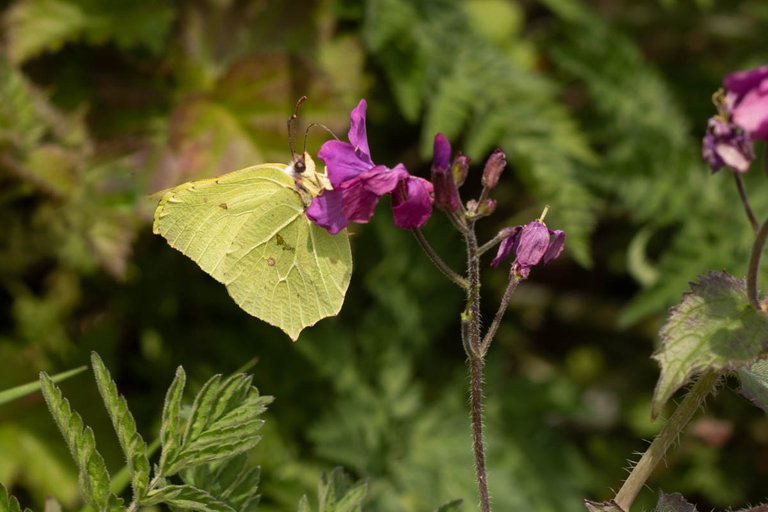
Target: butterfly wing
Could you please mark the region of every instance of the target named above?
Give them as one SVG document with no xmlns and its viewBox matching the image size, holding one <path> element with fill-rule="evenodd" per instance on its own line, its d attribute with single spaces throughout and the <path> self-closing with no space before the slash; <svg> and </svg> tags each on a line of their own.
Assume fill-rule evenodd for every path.
<svg viewBox="0 0 768 512">
<path fill-rule="evenodd" d="M 295 341 L 302 329 L 339 312 L 350 280 L 352 264 L 347 232 L 331 235 L 308 220 L 304 214 L 304 205 L 296 189 L 294 180 L 284 172 L 287 166 L 282 164 L 262 164 L 210 179 L 183 184 L 167 192 L 156 209 L 153 230 L 167 239 L 170 245 L 192 259 L 206 272 L 225 285 L 235 302 L 248 313 L 282 329 Z"/>
</svg>

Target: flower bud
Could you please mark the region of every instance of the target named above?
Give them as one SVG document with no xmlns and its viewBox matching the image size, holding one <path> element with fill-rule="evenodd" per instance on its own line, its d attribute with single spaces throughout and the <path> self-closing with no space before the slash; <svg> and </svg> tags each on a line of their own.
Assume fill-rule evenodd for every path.
<svg viewBox="0 0 768 512">
<path fill-rule="evenodd" d="M 433 162 L 431 170 L 431 178 L 434 189 L 434 201 L 436 206 L 440 209 L 449 212 L 454 212 L 459 208 L 460 200 L 456 186 L 451 171 L 451 147 L 449 141 L 441 132 L 435 136 L 433 150 Z"/>
<path fill-rule="evenodd" d="M 477 212 L 478 216 L 489 216 L 495 211 L 496 207 L 496 200 L 489 198 L 484 200 L 479 204 L 477 208 Z"/>
<path fill-rule="evenodd" d="M 506 157 L 504 152 L 500 149 L 496 149 L 490 156 L 486 162 L 482 177 L 482 186 L 489 190 L 495 188 L 503 171 L 506 166 Z"/>
<path fill-rule="evenodd" d="M 461 187 L 465 182 L 468 172 L 470 164 L 470 158 L 459 152 L 454 160 L 451 168 L 454 182 L 457 188 Z"/>
</svg>

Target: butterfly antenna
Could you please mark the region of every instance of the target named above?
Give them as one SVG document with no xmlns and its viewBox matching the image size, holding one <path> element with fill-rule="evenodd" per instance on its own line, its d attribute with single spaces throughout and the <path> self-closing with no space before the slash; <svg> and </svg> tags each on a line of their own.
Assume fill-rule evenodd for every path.
<svg viewBox="0 0 768 512">
<path fill-rule="evenodd" d="M 297 102 L 293 114 L 287 119 L 288 138 L 289 148 L 294 161 L 296 156 L 295 145 L 295 136 L 296 134 L 295 123 L 298 117 L 298 112 L 303 103 L 307 100 L 307 96 L 301 96 Z"/>
<path fill-rule="evenodd" d="M 317 122 L 313 122 L 307 126 L 306 131 L 305 129 L 304 146 L 303 151 L 306 152 L 307 141 L 308 139 L 308 134 L 311 128 L 318 126 L 322 128 L 332 135 L 336 141 L 340 139 L 327 125 Z"/>
</svg>

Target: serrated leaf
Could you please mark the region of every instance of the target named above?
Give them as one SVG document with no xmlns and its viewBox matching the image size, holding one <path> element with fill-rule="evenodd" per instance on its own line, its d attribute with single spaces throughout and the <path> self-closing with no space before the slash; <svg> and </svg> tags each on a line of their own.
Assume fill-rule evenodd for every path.
<svg viewBox="0 0 768 512">
<path fill-rule="evenodd" d="M 585 505 L 587 509 L 591 512 L 624 512 L 614 501 L 598 502 L 587 500 L 585 500 Z"/>
<path fill-rule="evenodd" d="M 23 397 L 40 390 L 41 385 L 39 380 L 1 391 L 0 392 L 0 405 L 4 404 Z M 88 368 L 85 366 L 82 366 L 57 374 L 50 378 L 55 382 L 60 382 L 83 372 Z"/>
<path fill-rule="evenodd" d="M 367 485 L 364 481 L 353 483 L 341 468 L 335 468 L 328 474 L 323 475 L 318 485 L 318 512 L 360 512 L 367 490 Z M 299 504 L 298 512 L 307 512 L 311 510 L 308 499 L 304 495 Z"/>
<path fill-rule="evenodd" d="M 661 374 L 655 390 L 652 405 L 652 415 L 656 418 L 663 406 L 676 390 L 687 383 L 695 375 L 706 370 L 720 372 L 735 370 L 750 365 L 768 349 L 768 316 L 754 309 L 748 300 L 744 281 L 724 273 L 712 272 L 700 278 L 700 282 L 691 284 L 691 291 L 685 294 L 681 303 L 673 309 L 660 332 L 661 346 L 652 356 L 661 364 Z"/>
<path fill-rule="evenodd" d="M 738 373 L 741 385 L 740 389 L 740 393 L 768 414 L 768 360 L 761 360 L 754 363 L 750 368 L 739 370 Z"/>
<path fill-rule="evenodd" d="M 457 499 L 446 503 L 437 508 L 435 512 L 460 512 L 463 508 L 463 499 Z"/>
<path fill-rule="evenodd" d="M 655 512 L 697 512 L 696 507 L 687 501 L 681 494 L 677 493 L 666 494 L 662 492 L 656 507 Z"/>
<path fill-rule="evenodd" d="M 264 421 L 259 418 L 273 398 L 259 395 L 258 390 L 251 385 L 251 377 L 241 374 L 232 376 L 220 382 L 220 376 L 215 376 L 205 384 L 196 398 L 180 451 L 168 471 L 175 472 L 184 467 L 207 463 L 230 457 L 253 448 L 262 437 L 257 433 Z"/>
<path fill-rule="evenodd" d="M 241 454 L 232 458 L 207 465 L 200 465 L 181 472 L 181 476 L 183 481 L 207 492 L 240 512 L 255 512 L 259 501 L 258 486 L 260 482 L 260 467 L 249 462 L 248 454 Z"/>
<path fill-rule="evenodd" d="M 179 507 L 185 510 L 193 510 L 219 512 L 238 512 L 225 503 L 215 498 L 206 492 L 190 485 L 167 485 L 150 493 L 141 503 L 142 507 L 164 503 L 171 506 Z"/>
<path fill-rule="evenodd" d="M 50 412 L 63 436 L 74 460 L 79 470 L 79 479 L 84 497 L 89 504 L 99 511 L 107 511 L 119 506 L 122 501 L 110 492 L 110 478 L 103 459 L 96 449 L 93 431 L 88 427 L 84 427 L 83 422 L 78 413 L 72 411 L 68 400 L 64 398 L 60 390 L 45 372 L 41 372 L 40 378 L 42 391 Z"/>
<path fill-rule="evenodd" d="M 168 477 L 174 473 L 168 471 L 170 465 L 174 463 L 183 439 L 183 427 L 181 415 L 181 402 L 185 385 L 186 375 L 182 367 L 180 365 L 176 371 L 174 379 L 167 392 L 165 399 L 162 417 L 160 436 L 162 451 L 159 465 L 161 474 Z"/>
<path fill-rule="evenodd" d="M 21 508 L 19 502 L 14 496 L 10 495 L 1 482 L 0 484 L 0 512 L 21 512 Z"/>
<path fill-rule="evenodd" d="M 150 475 L 150 466 L 148 458 L 148 449 L 146 443 L 137 430 L 136 424 L 124 397 L 118 393 L 117 387 L 104 363 L 96 352 L 92 352 L 91 357 L 92 365 L 96 379 L 98 389 L 109 415 L 126 459 L 128 469 L 131 474 L 131 481 L 134 495 L 134 499 L 140 499 L 146 491 Z"/>
</svg>

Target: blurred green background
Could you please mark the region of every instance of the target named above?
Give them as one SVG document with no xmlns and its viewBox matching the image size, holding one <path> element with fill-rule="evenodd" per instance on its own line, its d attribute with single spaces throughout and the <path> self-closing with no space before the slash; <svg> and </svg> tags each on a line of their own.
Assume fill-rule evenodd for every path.
<svg viewBox="0 0 768 512">
<path fill-rule="evenodd" d="M 353 227 L 354 274 L 341 316 L 323 321 L 293 345 L 284 334 L 238 310 L 223 288 L 152 232 L 153 191 L 257 163 L 289 160 L 285 122 L 299 96 L 308 95 L 301 122 L 321 122 L 344 134 L 350 110 L 362 96 L 367 99 L 370 146 L 376 163 L 404 162 L 415 175 L 428 177 L 432 137 L 439 130 L 476 162 L 463 192 L 466 200 L 478 193 L 483 159 L 498 145 L 511 163 L 496 192 L 498 212 L 479 226 L 483 240 L 507 225 L 529 222 L 549 203 L 548 225 L 568 232 L 565 255 L 521 285 L 489 356 L 486 397 L 491 492 L 497 510 L 580 511 L 583 498 L 606 499 L 619 485 L 633 452 L 642 451 L 659 426 L 650 422 L 649 401 L 659 369 L 650 359 L 664 314 L 700 272 L 720 269 L 744 276 L 751 235 L 728 171 L 710 177 L 698 154 L 706 120 L 714 111 L 710 99 L 726 73 L 767 62 L 768 3 L 764 1 L 496 0 L 296 0 L 18 0 L 1 2 L 3 37 L 0 77 L 0 390 L 33 380 L 39 371 L 57 372 L 87 363 L 90 350 L 97 350 L 111 369 L 146 438 L 156 437 L 163 396 L 176 365 L 185 365 L 193 386 L 254 360 L 255 383 L 263 394 L 274 395 L 262 442 L 251 457 L 262 465 L 262 510 L 294 510 L 303 493 L 312 493 L 321 472 L 338 465 L 369 482 L 369 511 L 428 511 L 451 499 L 464 497 L 467 511 L 476 503 L 468 419 L 464 359 L 457 330 L 463 295 L 429 264 L 409 233 L 393 227 L 386 203 L 369 225 Z M 755 503 L 767 497 L 768 418 L 726 388 L 710 403 L 650 482 L 651 488 L 682 492 L 704 510 Z M 39 394 L 0 407 L 0 481 L 31 507 L 53 494 L 70 509 L 78 505 L 75 468 Z M 93 429 L 112 471 L 124 464 L 91 377 L 84 373 L 61 385 Z M 435 214 L 426 227 L 427 237 L 455 268 L 461 267 L 462 242 L 443 216 Z M 483 276 L 486 319 L 492 316 L 505 285 L 506 271 L 487 268 Z M 768 215 L 766 176 L 754 170 L 745 180 L 759 218 Z M 320 130 L 309 133 L 312 154 L 328 136 Z M 646 489 L 637 508 L 651 508 L 655 492 Z"/>
</svg>

